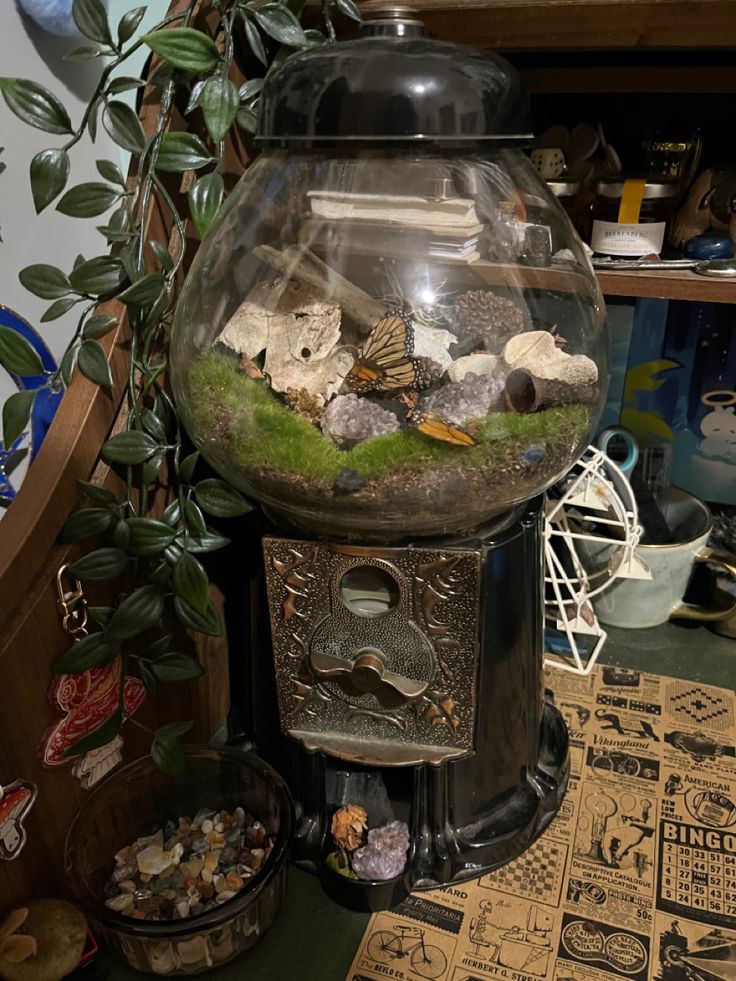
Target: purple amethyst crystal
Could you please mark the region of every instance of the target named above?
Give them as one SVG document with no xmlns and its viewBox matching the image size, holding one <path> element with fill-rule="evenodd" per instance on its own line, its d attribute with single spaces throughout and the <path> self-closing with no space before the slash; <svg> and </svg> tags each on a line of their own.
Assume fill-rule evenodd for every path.
<svg viewBox="0 0 736 981">
<path fill-rule="evenodd" d="M 423 402 L 423 408 L 432 411 L 448 423 L 459 424 L 472 419 L 482 418 L 490 411 L 501 407 L 504 388 L 504 380 L 487 374 L 480 375 L 473 372 L 467 372 L 460 381 L 450 383 L 431 393 Z"/>
<path fill-rule="evenodd" d="M 321 428 L 326 437 L 339 448 L 348 449 L 364 441 L 380 435 L 398 430 L 400 426 L 399 420 L 395 414 L 367 399 L 361 398 L 356 394 L 352 393 L 347 395 L 339 395 L 332 400 L 325 410 L 321 420 Z"/>
<path fill-rule="evenodd" d="M 378 828 L 368 831 L 368 844 L 353 853 L 352 858 L 353 869 L 360 878 L 370 880 L 385 880 L 393 878 L 401 874 L 406 866 L 406 855 L 410 843 L 408 827 L 404 822 L 396 820 Z"/>
</svg>

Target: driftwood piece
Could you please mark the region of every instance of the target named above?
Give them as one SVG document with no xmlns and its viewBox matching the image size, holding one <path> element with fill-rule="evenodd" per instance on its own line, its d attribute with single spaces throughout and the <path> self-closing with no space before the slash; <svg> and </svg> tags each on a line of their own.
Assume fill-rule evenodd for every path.
<svg viewBox="0 0 736 981">
<path fill-rule="evenodd" d="M 374 298 L 326 264 L 310 250 L 295 246 L 280 251 L 264 244 L 253 249 L 255 256 L 283 275 L 295 279 L 308 286 L 324 301 L 339 304 L 344 314 L 361 327 L 365 334 L 372 330 L 386 312 L 385 304 Z"/>
<path fill-rule="evenodd" d="M 543 407 L 579 401 L 588 401 L 594 397 L 598 371 L 595 361 L 584 355 L 568 355 L 557 348 L 552 334 L 546 331 L 532 331 L 518 335 L 507 342 L 503 354 L 503 360 L 510 370 L 506 379 L 505 400 L 509 409 L 522 413 L 531 412 Z"/>
<path fill-rule="evenodd" d="M 592 400 L 595 394 L 595 386 L 577 384 L 558 378 L 544 378 L 536 376 L 528 369 L 513 369 L 506 378 L 504 397 L 508 409 L 520 413 L 530 413 L 542 408 L 574 402 L 584 402 Z"/>
</svg>

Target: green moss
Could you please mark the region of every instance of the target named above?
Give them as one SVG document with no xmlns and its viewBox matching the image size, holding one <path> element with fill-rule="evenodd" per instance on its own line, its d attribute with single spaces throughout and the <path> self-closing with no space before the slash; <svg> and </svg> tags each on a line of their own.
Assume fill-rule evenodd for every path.
<svg viewBox="0 0 736 981">
<path fill-rule="evenodd" d="M 533 445 L 541 446 L 547 455 L 566 452 L 584 436 L 588 423 L 588 409 L 582 404 L 565 405 L 526 415 L 511 413 L 494 413 L 479 422 L 475 447 L 460 447 L 433 440 L 415 431 L 398 431 L 369 440 L 348 451 L 340 451 L 329 442 L 315 426 L 289 410 L 262 382 L 254 381 L 239 373 L 235 359 L 211 352 L 192 366 L 189 377 L 190 410 L 198 428 L 220 442 L 235 464 L 249 471 L 268 470 L 303 475 L 330 485 L 343 467 L 352 468 L 368 481 L 403 471 L 420 472 L 445 466 L 484 469 L 501 466 Z"/>
</svg>

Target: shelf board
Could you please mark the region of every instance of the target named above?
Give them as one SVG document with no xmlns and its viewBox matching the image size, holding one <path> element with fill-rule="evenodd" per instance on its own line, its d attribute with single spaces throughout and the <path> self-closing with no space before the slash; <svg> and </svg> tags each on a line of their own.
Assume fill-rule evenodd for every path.
<svg viewBox="0 0 736 981">
<path fill-rule="evenodd" d="M 431 36 L 482 47 L 518 50 L 649 48 L 736 48 L 736 2 L 732 0 L 412 0 L 411 7 L 421 15 Z M 385 6 L 385 0 L 364 0 L 360 5 L 363 15 Z"/>
<path fill-rule="evenodd" d="M 623 270 L 597 271 L 598 280 L 603 294 L 607 296 L 634 297 L 654 297 L 666 299 L 726 303 L 736 304 L 736 282 L 701 276 L 689 270 L 650 270 Z"/>
</svg>

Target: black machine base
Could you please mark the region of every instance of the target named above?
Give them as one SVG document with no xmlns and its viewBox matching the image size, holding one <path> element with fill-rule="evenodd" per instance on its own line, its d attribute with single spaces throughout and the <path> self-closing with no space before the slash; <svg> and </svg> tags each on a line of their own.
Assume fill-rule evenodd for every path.
<svg viewBox="0 0 736 981">
<path fill-rule="evenodd" d="M 480 576 L 475 674 L 475 714 L 471 749 L 455 758 L 398 765 L 371 765 L 333 753 L 327 739 L 318 749 L 284 732 L 281 723 L 262 567 L 253 561 L 250 589 L 249 618 L 241 634 L 246 655 L 235 678 L 234 702 L 237 716 L 233 728 L 283 775 L 293 795 L 298 820 L 291 858 L 299 865 L 319 874 L 326 892 L 345 907 L 367 912 L 395 907 L 410 891 L 442 887 L 487 873 L 520 855 L 553 820 L 565 792 L 569 773 L 568 736 L 565 724 L 543 684 L 543 579 L 541 498 L 520 508 L 505 524 L 461 544 L 478 551 Z M 396 820 L 407 823 L 412 841 L 403 875 L 387 882 L 345 878 L 327 866 L 326 859 L 335 849 L 330 826 L 336 809 L 351 804 L 365 808 L 371 829 Z M 456 543 L 436 547 L 452 549 Z"/>
</svg>

